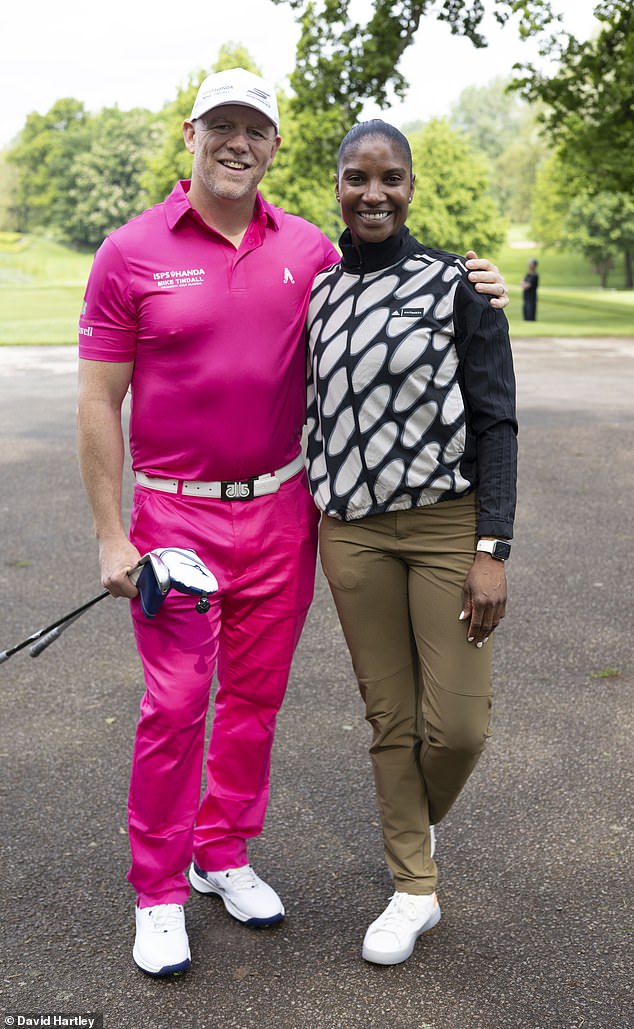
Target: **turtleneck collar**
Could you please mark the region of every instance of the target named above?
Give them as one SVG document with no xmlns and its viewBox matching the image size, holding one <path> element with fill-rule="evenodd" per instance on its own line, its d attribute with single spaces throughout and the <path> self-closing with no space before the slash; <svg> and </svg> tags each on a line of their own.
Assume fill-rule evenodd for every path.
<svg viewBox="0 0 634 1029">
<path fill-rule="evenodd" d="M 345 271 L 360 274 L 376 271 L 395 264 L 414 252 L 418 246 L 417 242 L 410 234 L 408 229 L 405 225 L 397 234 L 389 237 L 381 243 L 363 243 L 356 245 L 352 242 L 351 232 L 347 227 L 339 239 L 339 246 L 342 253 L 342 267 Z"/>
</svg>

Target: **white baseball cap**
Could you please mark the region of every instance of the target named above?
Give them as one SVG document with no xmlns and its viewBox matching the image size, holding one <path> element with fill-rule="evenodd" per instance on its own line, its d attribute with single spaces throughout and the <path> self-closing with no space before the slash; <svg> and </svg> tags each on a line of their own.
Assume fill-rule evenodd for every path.
<svg viewBox="0 0 634 1029">
<path fill-rule="evenodd" d="M 192 121 L 213 109 L 222 105 L 231 104 L 249 107 L 261 112 L 272 122 L 277 132 L 279 132 L 279 114 L 274 89 L 270 83 L 256 75 L 242 68 L 234 68 L 210 75 L 200 85 L 193 107 L 190 119 Z"/>
</svg>

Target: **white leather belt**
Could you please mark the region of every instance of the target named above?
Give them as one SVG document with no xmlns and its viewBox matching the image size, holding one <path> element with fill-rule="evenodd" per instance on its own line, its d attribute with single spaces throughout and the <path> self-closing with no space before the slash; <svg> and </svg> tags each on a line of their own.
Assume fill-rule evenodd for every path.
<svg viewBox="0 0 634 1029">
<path fill-rule="evenodd" d="M 304 460 L 301 452 L 296 458 L 277 471 L 261 475 L 248 480 L 207 482 L 208 481 L 187 481 L 149 476 L 140 470 L 135 473 L 135 479 L 138 484 L 147 488 L 175 495 L 194 496 L 232 501 L 248 501 L 257 497 L 276 493 L 282 484 L 300 472 L 304 466 Z"/>
</svg>

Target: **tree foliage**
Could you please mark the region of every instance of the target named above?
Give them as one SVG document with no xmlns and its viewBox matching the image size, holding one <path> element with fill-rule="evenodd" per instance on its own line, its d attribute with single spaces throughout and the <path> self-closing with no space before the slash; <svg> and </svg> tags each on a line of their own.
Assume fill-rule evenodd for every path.
<svg viewBox="0 0 634 1029">
<path fill-rule="evenodd" d="M 556 149 L 542 164 L 537 174 L 533 197 L 531 226 L 534 237 L 548 247 L 552 247 L 562 244 L 564 239 L 566 218 L 575 193 L 565 167 Z"/>
<path fill-rule="evenodd" d="M 338 204 L 335 199 L 333 177 L 336 170 L 336 154 L 324 149 L 324 141 L 332 135 L 332 112 L 297 112 L 293 108 L 287 95 L 278 92 L 281 126 L 282 144 L 262 184 L 262 191 L 269 201 L 316 224 L 332 239 L 336 239 L 341 230 Z M 312 140 L 316 156 L 314 162 L 310 157 L 310 150 L 303 145 L 306 140 Z"/>
<path fill-rule="evenodd" d="M 33 113 L 29 115 L 17 143 L 6 152 L 7 160 L 16 167 L 18 176 L 13 205 L 18 227 L 22 232 L 44 227 L 62 232 L 73 209 L 68 190 L 74 183 L 74 163 L 76 158 L 90 146 L 90 117 L 81 102 L 73 98 L 64 98 L 57 101 L 45 115 Z"/>
<path fill-rule="evenodd" d="M 124 112 L 115 107 L 105 109 L 91 119 L 92 141 L 91 146 L 76 157 L 73 167 L 73 185 L 69 188 L 70 212 L 64 228 L 66 237 L 74 244 L 97 248 L 107 234 L 143 210 L 147 205 L 148 198 L 142 186 L 140 174 L 150 153 L 156 144 L 158 130 L 152 115 L 147 110 L 137 109 Z"/>
<path fill-rule="evenodd" d="M 563 161 L 560 151 L 554 151 L 541 168 L 537 180 L 534 205 L 533 229 L 536 236 L 548 246 L 563 246 L 581 251 L 600 275 L 602 287 L 607 287 L 609 274 L 622 257 L 634 252 L 634 199 L 631 194 L 608 191 L 595 191 L 570 178 L 568 167 Z"/>
<path fill-rule="evenodd" d="M 375 0 L 366 24 L 353 20 L 353 0 L 272 0 L 276 3 L 287 3 L 296 12 L 300 30 L 295 69 L 290 79 L 293 92 L 290 106 L 292 118 L 302 130 L 293 147 L 293 163 L 303 180 L 311 174 L 318 183 L 330 175 L 341 138 L 359 118 L 367 100 L 385 106 L 395 97 L 403 97 L 408 86 L 398 67 L 401 56 L 413 42 L 425 15 L 433 16 L 448 23 L 452 33 L 468 37 L 476 47 L 487 46 L 480 27 L 487 9 L 483 0 L 403 0 Z M 519 34 L 527 36 L 543 30 L 554 18 L 549 0 L 490 0 L 489 8 L 499 23 L 505 24 L 511 16 L 519 16 Z M 319 134 L 307 131 L 316 121 Z"/>
<path fill-rule="evenodd" d="M 605 232 L 603 244 L 607 254 L 617 245 L 621 247 L 625 262 L 627 287 L 634 288 L 633 260 L 634 248 L 627 232 L 620 235 L 618 245 L 612 230 L 609 211 L 617 209 L 621 198 L 631 196 L 634 191 L 634 8 L 630 0 L 601 0 L 594 13 L 601 26 L 599 34 L 582 44 L 568 34 L 551 38 L 543 48 L 557 63 L 556 72 L 550 76 L 531 65 L 525 66 L 515 85 L 525 97 L 531 100 L 540 99 L 546 105 L 542 118 L 546 134 L 557 147 L 560 161 L 565 165 L 567 177 L 574 191 L 585 198 L 581 208 L 570 207 L 579 217 L 582 208 L 590 215 L 592 205 L 587 206 L 592 197 L 599 198 L 592 211 L 593 223 L 591 235 L 596 244 L 602 225 Z"/>
<path fill-rule="evenodd" d="M 18 221 L 15 206 L 15 199 L 18 181 L 16 166 L 7 162 L 6 155 L 3 151 L 0 155 L 0 232 L 13 231 L 18 230 Z"/>
<path fill-rule="evenodd" d="M 454 128 L 468 136 L 473 146 L 486 154 L 493 160 L 499 158 L 508 146 L 510 140 L 517 136 L 522 130 L 527 117 L 528 105 L 516 95 L 508 91 L 510 79 L 497 77 L 484 86 L 478 87 L 470 87 L 462 91 L 450 110 L 449 121 Z"/>
<path fill-rule="evenodd" d="M 486 159 L 472 150 L 464 136 L 453 130 L 445 120 L 434 120 L 410 137 L 414 171 L 416 175 L 414 200 L 410 208 L 408 225 L 413 234 L 428 245 L 463 254 L 471 248 L 493 255 L 505 239 L 506 226 L 489 191 L 490 173 Z"/>
<path fill-rule="evenodd" d="M 464 90 L 450 110 L 449 123 L 468 137 L 474 149 L 487 155 L 490 159 L 492 187 L 501 210 L 510 221 L 516 223 L 528 223 L 531 219 L 532 198 L 538 171 L 549 152 L 546 140 L 540 137 L 538 119 L 539 104 L 528 104 L 515 93 L 509 91 L 511 79 L 497 78 L 486 85 Z"/>
<path fill-rule="evenodd" d="M 564 241 L 572 247 L 577 247 L 587 257 L 601 277 L 602 286 L 607 287 L 608 276 L 621 254 L 634 252 L 634 199 L 632 195 L 615 192 L 585 192 L 576 196 L 570 205 L 564 227 Z"/>
<path fill-rule="evenodd" d="M 291 80 L 298 107 L 324 110 L 339 106 L 349 126 L 358 116 L 365 102 L 372 99 L 381 106 L 387 105 L 391 93 L 403 98 L 408 85 L 398 67 L 401 56 L 414 40 L 423 17 L 428 14 L 448 23 L 453 34 L 465 36 L 477 47 L 487 46 L 480 29 L 485 12 L 484 0 L 446 0 L 438 7 L 436 0 L 375 0 L 370 18 L 365 26 L 353 20 L 351 13 L 352 0 L 272 0 L 277 4 L 286 3 L 297 12 L 300 29 L 296 67 Z M 499 24 L 505 24 L 512 15 L 520 15 L 519 31 L 523 35 L 530 35 L 543 29 L 554 17 L 548 0 L 491 0 L 491 11 Z"/>
<path fill-rule="evenodd" d="M 140 184 L 140 174 L 145 165 L 146 156 L 155 142 L 154 117 L 150 112 L 142 110 L 123 112 L 114 107 L 90 116 L 80 101 L 68 97 L 55 103 L 46 115 L 30 114 L 17 143 L 7 153 L 7 159 L 18 169 L 13 205 L 17 229 L 21 231 L 45 230 L 78 246 L 94 247 L 99 245 L 107 233 L 143 209 L 146 199 Z"/>
<path fill-rule="evenodd" d="M 634 188 L 634 7 L 630 0 L 602 0 L 595 9 L 595 16 L 602 26 L 598 35 L 581 44 L 573 36 L 551 37 L 541 50 L 557 64 L 555 73 L 550 76 L 528 64 L 516 82 L 516 86 L 528 100 L 541 100 L 546 106 L 542 119 L 547 135 L 559 148 L 562 157 L 572 173 L 587 181 L 589 175 L 598 190 L 631 192 Z"/>
</svg>

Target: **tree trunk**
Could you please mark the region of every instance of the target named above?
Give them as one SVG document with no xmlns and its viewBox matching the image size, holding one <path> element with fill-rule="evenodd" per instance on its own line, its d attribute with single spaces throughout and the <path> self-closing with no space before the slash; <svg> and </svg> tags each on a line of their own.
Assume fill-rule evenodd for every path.
<svg viewBox="0 0 634 1029">
<path fill-rule="evenodd" d="M 632 251 L 626 250 L 624 255 L 625 269 L 625 288 L 630 290 L 634 289 L 634 263 Z"/>
</svg>

